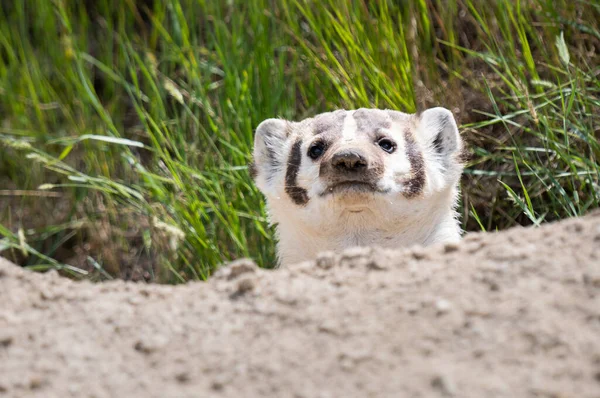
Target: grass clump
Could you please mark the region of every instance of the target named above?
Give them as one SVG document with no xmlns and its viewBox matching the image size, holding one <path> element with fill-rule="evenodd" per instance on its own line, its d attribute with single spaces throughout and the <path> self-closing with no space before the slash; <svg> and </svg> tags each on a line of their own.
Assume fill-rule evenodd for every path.
<svg viewBox="0 0 600 398">
<path fill-rule="evenodd" d="M 591 2 L 544 1 L 422 0 L 410 2 L 322 1 L 128 1 L 105 0 L 76 2 L 57 1 L 36 3 L 18 2 L 0 8 L 0 251 L 7 257 L 34 269 L 56 268 L 97 279 L 119 277 L 173 282 L 207 278 L 219 263 L 243 256 L 253 257 L 264 267 L 274 263 L 274 242 L 264 214 L 262 198 L 252 184 L 247 169 L 255 126 L 264 119 L 275 116 L 298 119 L 336 108 L 381 107 L 411 112 L 437 104 L 453 109 L 473 153 L 463 183 L 463 220 L 466 230 L 494 230 L 581 215 L 598 205 L 600 198 L 599 94 L 600 6 Z"/>
</svg>

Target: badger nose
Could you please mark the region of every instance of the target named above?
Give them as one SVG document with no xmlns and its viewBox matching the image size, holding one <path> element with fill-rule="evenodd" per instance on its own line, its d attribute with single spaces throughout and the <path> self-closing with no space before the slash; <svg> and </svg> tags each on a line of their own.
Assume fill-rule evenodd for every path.
<svg viewBox="0 0 600 398">
<path fill-rule="evenodd" d="M 332 158 L 332 166 L 341 171 L 361 171 L 367 167 L 367 161 L 364 155 L 360 152 L 356 150 L 343 150 L 334 154 Z"/>
</svg>

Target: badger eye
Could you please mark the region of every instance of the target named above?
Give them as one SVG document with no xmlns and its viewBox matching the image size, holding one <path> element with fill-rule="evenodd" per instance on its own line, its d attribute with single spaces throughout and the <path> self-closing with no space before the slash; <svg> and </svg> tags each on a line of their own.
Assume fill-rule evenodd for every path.
<svg viewBox="0 0 600 398">
<path fill-rule="evenodd" d="M 393 153 L 396 148 L 396 144 L 391 140 L 386 138 L 382 138 L 377 142 L 380 147 L 385 151 L 389 153 Z"/>
<path fill-rule="evenodd" d="M 308 151 L 308 155 L 311 159 L 315 160 L 317 159 L 324 153 L 325 149 L 325 144 L 322 142 L 318 141 L 318 142 L 313 143 L 310 147 Z"/>
</svg>

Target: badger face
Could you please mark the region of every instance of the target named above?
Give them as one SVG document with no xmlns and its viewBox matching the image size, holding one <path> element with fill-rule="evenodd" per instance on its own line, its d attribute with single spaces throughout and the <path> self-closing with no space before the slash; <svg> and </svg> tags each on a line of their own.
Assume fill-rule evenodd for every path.
<svg viewBox="0 0 600 398">
<path fill-rule="evenodd" d="M 251 168 L 255 182 L 266 198 L 271 222 L 278 224 L 280 247 L 292 244 L 284 239 L 296 239 L 308 235 L 329 243 L 317 245 L 320 250 L 334 250 L 339 247 L 368 244 L 384 244 L 377 241 L 379 231 L 383 241 L 389 235 L 400 235 L 411 224 L 442 207 L 452 213 L 456 200 L 456 186 L 463 168 L 458 157 L 463 147 L 451 112 L 443 108 L 432 108 L 418 115 L 410 115 L 395 111 L 374 109 L 342 110 L 326 113 L 298 122 L 276 119 L 265 120 L 257 128 L 254 147 L 254 160 Z"/>
</svg>

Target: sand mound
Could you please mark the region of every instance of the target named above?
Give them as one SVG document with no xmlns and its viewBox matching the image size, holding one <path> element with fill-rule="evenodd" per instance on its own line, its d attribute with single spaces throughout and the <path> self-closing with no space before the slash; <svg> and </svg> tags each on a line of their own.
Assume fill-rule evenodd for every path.
<svg viewBox="0 0 600 398">
<path fill-rule="evenodd" d="M 516 229 L 500 234 L 472 234 L 459 245 L 399 251 L 353 250 L 340 256 L 324 255 L 315 263 L 306 263 L 272 272 L 258 269 L 250 262 L 240 261 L 222 269 L 209 283 L 191 283 L 181 286 L 142 285 L 118 281 L 99 284 L 69 282 L 53 273 L 43 275 L 27 272 L 0 259 L 0 396 L 81 397 L 196 397 L 205 396 L 342 397 L 391 396 L 430 397 L 441 396 L 472 397 L 600 397 L 600 212 L 584 218 L 533 229 Z"/>
</svg>

